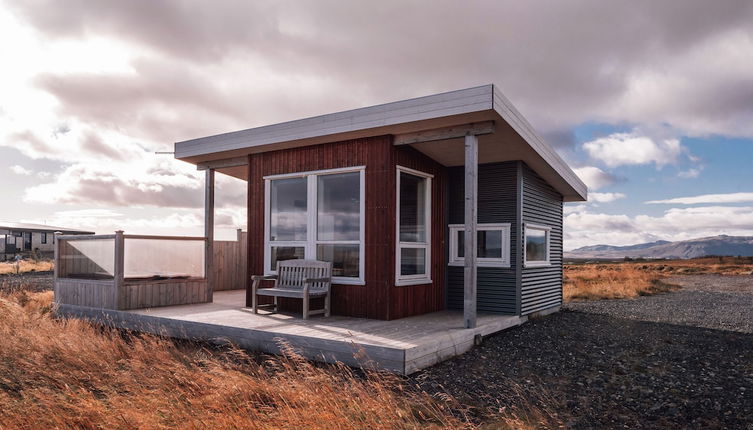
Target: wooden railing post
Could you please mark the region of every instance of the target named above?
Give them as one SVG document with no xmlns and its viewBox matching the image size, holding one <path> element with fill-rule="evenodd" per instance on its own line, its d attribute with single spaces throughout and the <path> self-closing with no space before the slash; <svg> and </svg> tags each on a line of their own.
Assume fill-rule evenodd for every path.
<svg viewBox="0 0 753 430">
<path fill-rule="evenodd" d="M 207 302 L 213 302 L 214 280 L 214 215 L 215 193 L 215 173 L 214 169 L 206 169 L 205 186 L 205 276 L 207 287 Z"/>
<path fill-rule="evenodd" d="M 53 301 L 58 304 L 59 296 L 59 292 L 58 281 L 60 273 L 61 258 L 60 253 L 60 240 L 59 238 L 62 234 L 62 232 L 57 231 L 53 233 L 54 266 L 53 271 L 53 284 L 54 294 Z"/>
<path fill-rule="evenodd" d="M 124 245 L 125 241 L 124 234 L 122 230 L 115 231 L 114 250 L 114 297 L 113 301 L 115 309 L 121 309 L 122 305 L 120 298 L 124 296 L 123 287 L 124 289 Z"/>
</svg>

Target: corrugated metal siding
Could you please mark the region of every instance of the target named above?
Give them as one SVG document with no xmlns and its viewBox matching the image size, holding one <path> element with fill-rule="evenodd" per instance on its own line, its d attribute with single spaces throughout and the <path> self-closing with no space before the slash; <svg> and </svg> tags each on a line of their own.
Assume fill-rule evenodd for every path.
<svg viewBox="0 0 753 430">
<path fill-rule="evenodd" d="M 518 162 L 495 163 L 479 165 L 478 223 L 511 223 L 511 268 L 499 268 L 479 267 L 477 271 L 477 311 L 512 315 L 516 314 L 516 266 L 519 261 L 519 232 L 517 216 L 517 176 Z M 448 224 L 464 224 L 464 167 L 453 167 L 448 169 L 449 197 L 448 195 L 449 215 Z M 447 308 L 452 309 L 463 309 L 463 267 L 449 266 L 447 270 Z"/>
<path fill-rule="evenodd" d="M 522 268 L 521 297 L 521 316 L 562 304 L 562 240 L 563 212 L 562 196 L 557 192 L 537 174 L 524 163 L 522 163 L 522 217 L 523 223 L 537 224 L 551 227 L 550 238 L 550 256 L 551 266 L 535 268 Z"/>
</svg>

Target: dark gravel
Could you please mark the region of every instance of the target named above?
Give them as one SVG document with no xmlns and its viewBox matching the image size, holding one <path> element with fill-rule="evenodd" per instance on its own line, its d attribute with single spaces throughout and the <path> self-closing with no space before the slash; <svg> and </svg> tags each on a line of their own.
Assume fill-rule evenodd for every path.
<svg viewBox="0 0 753 430">
<path fill-rule="evenodd" d="M 12 274 L 0 275 L 0 292 L 8 292 L 22 290 L 33 292 L 38 292 L 52 290 L 53 288 L 53 272 L 28 272 L 16 275 Z"/>
<path fill-rule="evenodd" d="M 669 323 L 743 332 L 753 333 L 753 276 L 711 275 L 692 275 L 669 278 L 666 282 L 682 286 L 681 290 L 675 292 L 622 300 L 607 300 L 591 302 L 570 303 L 566 307 L 571 310 L 608 315 L 637 320 Z"/>
<path fill-rule="evenodd" d="M 547 425 L 581 429 L 638 428 L 753 429 L 753 334 L 749 333 L 751 310 L 749 277 L 694 276 L 672 280 L 687 287 L 677 292 L 628 300 L 608 301 L 568 306 L 563 311 L 528 323 L 486 339 L 483 345 L 467 353 L 414 375 L 410 379 L 429 393 L 448 392 L 462 403 L 473 406 L 472 412 L 480 421 L 493 422 L 498 412 L 508 413 L 529 403 L 553 419 Z M 694 324 L 725 328 L 725 330 L 693 326 Z"/>
</svg>

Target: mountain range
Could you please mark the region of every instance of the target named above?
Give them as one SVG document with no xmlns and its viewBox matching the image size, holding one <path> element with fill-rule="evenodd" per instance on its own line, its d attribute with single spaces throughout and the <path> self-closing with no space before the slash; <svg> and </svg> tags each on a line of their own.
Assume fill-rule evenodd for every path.
<svg viewBox="0 0 753 430">
<path fill-rule="evenodd" d="M 734 236 L 720 235 L 716 236 L 673 242 L 660 240 L 660 241 L 624 246 L 600 245 L 585 246 L 564 253 L 564 258 L 591 259 L 620 259 L 625 257 L 636 258 L 667 258 L 684 259 L 708 256 L 753 256 L 753 236 Z"/>
</svg>

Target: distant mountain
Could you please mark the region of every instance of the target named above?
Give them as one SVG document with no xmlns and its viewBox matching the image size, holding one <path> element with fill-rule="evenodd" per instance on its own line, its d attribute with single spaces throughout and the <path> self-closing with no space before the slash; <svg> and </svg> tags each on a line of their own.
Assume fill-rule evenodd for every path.
<svg viewBox="0 0 753 430">
<path fill-rule="evenodd" d="M 733 236 L 722 235 L 717 236 L 673 242 L 661 241 L 625 246 L 598 245 L 586 246 L 564 253 L 565 258 L 594 259 L 602 258 L 607 259 L 617 259 L 626 257 L 637 258 L 676 258 L 683 259 L 701 257 L 710 255 L 719 256 L 753 256 L 753 237 Z"/>
</svg>

